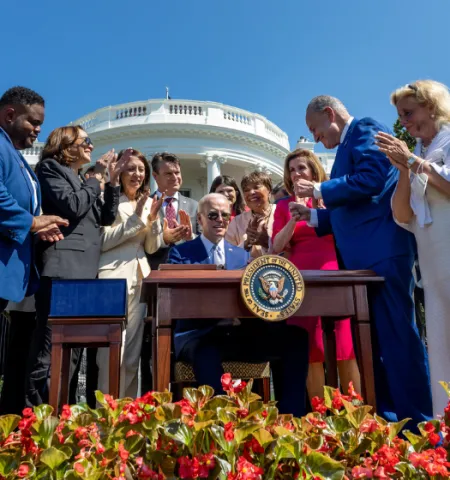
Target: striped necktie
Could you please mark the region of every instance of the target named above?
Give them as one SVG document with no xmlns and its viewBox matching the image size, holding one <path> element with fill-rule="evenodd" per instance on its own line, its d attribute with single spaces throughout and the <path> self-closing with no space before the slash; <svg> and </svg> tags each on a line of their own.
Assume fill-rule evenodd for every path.
<svg viewBox="0 0 450 480">
<path fill-rule="evenodd" d="M 174 198 L 172 197 L 166 199 L 167 204 L 165 211 L 165 216 L 167 220 L 168 224 L 168 227 L 171 229 L 175 228 L 176 224 L 176 216 L 175 209 L 173 203 Z"/>
</svg>

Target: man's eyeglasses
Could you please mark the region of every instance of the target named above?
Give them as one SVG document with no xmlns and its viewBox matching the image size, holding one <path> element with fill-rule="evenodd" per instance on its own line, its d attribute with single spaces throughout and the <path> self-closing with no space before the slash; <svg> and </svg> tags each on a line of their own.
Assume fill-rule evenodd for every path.
<svg viewBox="0 0 450 480">
<path fill-rule="evenodd" d="M 227 212 L 210 212 L 207 214 L 207 218 L 212 221 L 218 221 L 220 216 L 224 221 L 229 221 L 231 216 L 231 214 Z"/>
<path fill-rule="evenodd" d="M 85 146 L 83 145 L 89 146 L 93 146 L 93 143 L 91 139 L 89 138 L 91 137 L 86 137 L 84 138 L 82 143 L 78 144 L 78 146 Z"/>
</svg>

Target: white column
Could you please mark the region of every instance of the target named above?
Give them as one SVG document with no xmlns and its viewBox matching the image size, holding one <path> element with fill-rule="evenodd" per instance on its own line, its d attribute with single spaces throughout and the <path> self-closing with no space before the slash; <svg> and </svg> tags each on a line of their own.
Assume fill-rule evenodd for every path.
<svg viewBox="0 0 450 480">
<path fill-rule="evenodd" d="M 213 155 L 208 154 L 206 155 L 207 173 L 207 190 L 209 191 L 211 185 L 214 179 L 221 174 L 220 167 L 220 160 L 218 156 L 217 155 Z"/>
</svg>

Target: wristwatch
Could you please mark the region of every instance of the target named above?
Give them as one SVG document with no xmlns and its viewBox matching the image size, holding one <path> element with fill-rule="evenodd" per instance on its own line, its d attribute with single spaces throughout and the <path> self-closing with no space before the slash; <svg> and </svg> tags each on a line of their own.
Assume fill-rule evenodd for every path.
<svg viewBox="0 0 450 480">
<path fill-rule="evenodd" d="M 417 160 L 416 161 L 416 157 L 412 156 L 407 160 L 407 165 L 408 169 L 411 169 L 414 164 Z"/>
</svg>

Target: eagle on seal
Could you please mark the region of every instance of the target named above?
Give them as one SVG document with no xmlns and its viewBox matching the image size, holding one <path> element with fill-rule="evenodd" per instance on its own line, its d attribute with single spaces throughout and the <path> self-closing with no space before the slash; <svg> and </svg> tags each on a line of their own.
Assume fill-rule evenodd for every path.
<svg viewBox="0 0 450 480">
<path fill-rule="evenodd" d="M 282 300 L 285 298 L 280 294 L 283 290 L 285 278 L 281 277 L 277 283 L 272 280 L 266 281 L 261 275 L 259 278 L 263 289 L 265 293 L 269 295 L 273 300 Z"/>
</svg>

